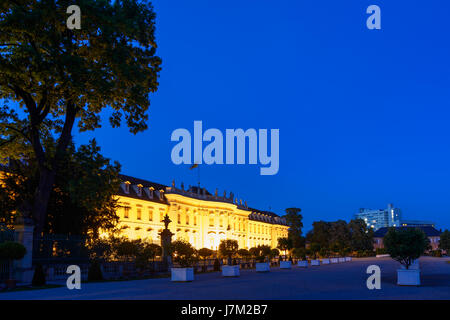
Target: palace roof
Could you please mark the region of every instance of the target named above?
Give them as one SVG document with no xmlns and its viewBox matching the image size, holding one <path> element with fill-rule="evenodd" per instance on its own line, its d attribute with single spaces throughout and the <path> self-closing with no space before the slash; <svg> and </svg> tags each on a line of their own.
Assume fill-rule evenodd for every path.
<svg viewBox="0 0 450 320">
<path fill-rule="evenodd" d="M 270 211 L 264 211 L 248 207 L 246 203 L 239 202 L 238 204 L 237 199 L 233 199 L 233 194 L 230 192 L 230 197 L 214 195 L 209 192 L 204 188 L 200 188 L 196 186 L 189 186 L 188 190 L 180 189 L 126 175 L 121 174 L 119 177 L 123 181 L 117 195 L 154 202 L 169 204 L 164 193 L 176 193 L 185 196 L 207 201 L 225 202 L 235 204 L 239 209 L 249 211 L 249 219 L 251 220 L 265 222 L 275 224 L 286 225 L 285 219 Z M 129 187 L 125 187 L 127 183 Z M 154 192 L 150 192 L 151 188 Z"/>
</svg>

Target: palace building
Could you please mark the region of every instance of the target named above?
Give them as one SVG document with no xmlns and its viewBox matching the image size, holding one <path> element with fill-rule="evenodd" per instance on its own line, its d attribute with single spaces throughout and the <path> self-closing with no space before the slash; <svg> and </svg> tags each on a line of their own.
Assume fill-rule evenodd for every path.
<svg viewBox="0 0 450 320">
<path fill-rule="evenodd" d="M 173 182 L 171 187 L 124 175 L 121 175 L 122 182 L 117 195 L 120 207 L 118 212 L 119 220 L 118 228 L 121 234 L 131 239 L 145 239 L 160 243 L 159 233 L 164 229 L 163 218 L 167 214 L 171 220 L 169 228 L 174 235 L 173 240 L 182 239 L 188 241 L 197 249 L 205 247 L 216 250 L 222 239 L 237 239 L 240 248 L 249 248 L 260 245 L 277 246 L 278 238 L 287 237 L 288 229 L 285 219 L 272 212 L 259 210 L 248 207 L 246 202 L 238 201 L 231 192 L 228 197 L 224 191 L 222 196 L 218 195 L 217 188 L 214 195 L 203 188 L 189 187 L 186 191 L 182 183 L 178 189 Z"/>
</svg>

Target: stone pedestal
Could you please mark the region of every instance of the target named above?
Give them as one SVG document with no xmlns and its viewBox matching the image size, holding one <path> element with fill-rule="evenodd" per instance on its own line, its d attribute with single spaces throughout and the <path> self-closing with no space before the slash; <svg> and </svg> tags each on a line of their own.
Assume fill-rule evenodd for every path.
<svg viewBox="0 0 450 320">
<path fill-rule="evenodd" d="M 19 284 L 23 285 L 27 285 L 31 284 L 33 276 L 32 256 L 33 248 L 33 234 L 34 226 L 31 219 L 21 219 L 17 221 L 14 227 L 14 233 L 15 241 L 22 244 L 26 249 L 26 253 L 23 259 L 15 261 L 14 260 L 15 278 Z"/>
<path fill-rule="evenodd" d="M 161 239 L 162 255 L 162 259 L 164 266 L 168 269 L 172 267 L 172 263 L 171 256 L 170 247 L 172 240 L 171 241 L 173 234 L 169 229 L 165 229 L 160 233 Z"/>
</svg>

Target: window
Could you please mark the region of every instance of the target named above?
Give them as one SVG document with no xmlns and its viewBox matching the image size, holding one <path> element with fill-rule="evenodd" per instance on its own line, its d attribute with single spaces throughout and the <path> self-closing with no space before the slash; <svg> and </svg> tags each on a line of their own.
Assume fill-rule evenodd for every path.
<svg viewBox="0 0 450 320">
<path fill-rule="evenodd" d="M 196 227 L 197 223 L 197 218 L 198 217 L 194 216 L 194 224 Z"/>
<path fill-rule="evenodd" d="M 129 218 L 129 214 L 130 208 L 128 203 L 127 203 L 125 204 L 124 205 L 124 218 Z"/>
<path fill-rule="evenodd" d="M 164 218 L 164 212 L 162 211 L 160 211 L 160 222 L 163 222 Z"/>
<path fill-rule="evenodd" d="M 138 185 L 137 186 L 137 195 L 141 197 L 142 195 L 142 190 L 143 186 L 140 184 Z"/>
<path fill-rule="evenodd" d="M 177 218 L 178 224 L 181 224 L 181 215 L 179 212 L 177 217 L 178 219 Z"/>
<path fill-rule="evenodd" d="M 220 227 L 223 227 L 223 220 L 224 219 L 220 218 L 219 223 Z"/>
<path fill-rule="evenodd" d="M 141 208 L 137 208 L 137 220 L 141 220 L 142 213 L 142 209 Z"/>
<path fill-rule="evenodd" d="M 129 193 L 129 190 L 130 182 L 126 181 L 125 184 L 125 192 L 128 193 Z"/>
<path fill-rule="evenodd" d="M 153 221 L 153 210 L 149 208 L 149 212 L 148 210 L 149 214 L 149 221 Z"/>
<path fill-rule="evenodd" d="M 209 226 L 214 226 L 214 217 L 210 217 L 209 220 Z"/>
<path fill-rule="evenodd" d="M 186 214 L 186 225 L 189 225 L 189 214 Z"/>
</svg>

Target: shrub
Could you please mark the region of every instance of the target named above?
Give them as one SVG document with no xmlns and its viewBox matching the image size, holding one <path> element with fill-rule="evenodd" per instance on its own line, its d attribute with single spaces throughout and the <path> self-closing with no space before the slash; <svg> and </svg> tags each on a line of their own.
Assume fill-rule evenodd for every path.
<svg viewBox="0 0 450 320">
<path fill-rule="evenodd" d="M 387 253 L 395 260 L 399 262 L 408 269 L 412 262 L 420 257 L 425 251 L 429 244 L 429 241 L 424 232 L 417 228 L 408 228 L 400 229 L 390 228 L 383 240 Z"/>
<path fill-rule="evenodd" d="M 171 243 L 171 251 L 173 255 L 173 260 L 182 268 L 192 267 L 192 266 L 196 260 L 195 254 L 195 250 L 190 243 L 182 240 L 178 240 Z"/>
<path fill-rule="evenodd" d="M 297 259 L 306 260 L 306 249 L 304 248 L 294 248 L 292 252 L 293 256 Z"/>
<path fill-rule="evenodd" d="M 16 242 L 7 241 L 5 242 L 0 244 L 0 259 L 9 260 L 19 260 L 23 258 L 25 256 L 26 252 L 26 248 L 21 244 Z"/>
<path fill-rule="evenodd" d="M 147 244 L 143 243 L 137 246 L 137 250 L 135 262 L 137 268 L 143 271 L 144 270 L 148 267 L 150 263 L 157 255 L 161 255 L 162 250 L 160 246 L 156 244 L 151 244 L 153 243 Z"/>
<path fill-rule="evenodd" d="M 237 255 L 242 258 L 248 258 L 250 256 L 250 252 L 246 249 L 240 249 L 237 251 Z"/>
<path fill-rule="evenodd" d="M 435 250 L 431 252 L 431 255 L 434 257 L 442 257 L 442 251 L 438 249 L 439 250 Z"/>
<path fill-rule="evenodd" d="M 255 258 L 257 262 L 265 262 L 267 258 L 271 256 L 272 251 L 271 247 L 266 245 L 260 245 L 256 247 L 254 247 L 249 250 L 251 255 Z"/>
<path fill-rule="evenodd" d="M 42 265 L 38 264 L 37 264 L 35 268 L 33 277 L 32 282 L 32 286 L 35 287 L 40 287 L 45 286 L 46 282 L 45 275 L 45 273 Z"/>
<path fill-rule="evenodd" d="M 271 250 L 270 254 L 270 258 L 274 258 L 280 255 L 280 251 L 277 249 L 275 248 Z"/>
<path fill-rule="evenodd" d="M 5 242 L 0 244 L 0 260 L 7 260 L 9 263 L 9 279 L 13 279 L 13 260 L 19 260 L 23 258 L 25 256 L 26 252 L 26 248 L 21 244 L 16 242 L 7 241 Z"/>
<path fill-rule="evenodd" d="M 208 248 L 202 248 L 198 250 L 198 255 L 204 259 L 208 258 L 208 257 L 212 256 L 213 252 L 214 251 Z"/>
<path fill-rule="evenodd" d="M 103 279 L 103 277 L 100 264 L 99 262 L 95 260 L 89 265 L 88 276 L 88 281 L 102 281 Z"/>
<path fill-rule="evenodd" d="M 377 248 L 376 250 L 376 254 L 379 255 L 386 254 L 387 252 L 385 248 Z"/>
</svg>

